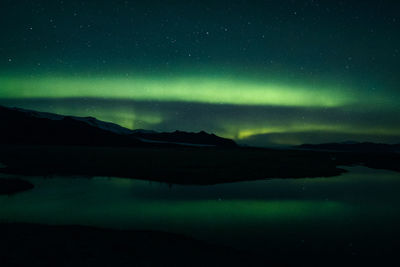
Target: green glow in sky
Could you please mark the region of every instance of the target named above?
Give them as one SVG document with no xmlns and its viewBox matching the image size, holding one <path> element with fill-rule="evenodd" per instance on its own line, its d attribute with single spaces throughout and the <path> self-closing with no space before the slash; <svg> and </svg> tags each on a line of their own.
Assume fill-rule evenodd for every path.
<svg viewBox="0 0 400 267">
<path fill-rule="evenodd" d="M 301 86 L 293 84 L 283 84 L 249 80 L 237 78 L 184 76 L 180 77 L 161 77 L 139 76 L 123 78 L 119 77 L 108 77 L 104 78 L 91 77 L 87 78 L 77 77 L 61 77 L 49 76 L 29 77 L 9 76 L 0 78 L 0 98 L 52 98 L 87 97 L 144 100 L 169 101 L 191 102 L 217 104 L 254 105 L 272 105 L 306 107 L 334 107 L 352 103 L 353 101 L 350 94 L 330 88 L 313 86 Z"/>
<path fill-rule="evenodd" d="M 389 143 L 400 143 L 400 78 L 399 69 L 400 43 L 398 11 L 400 1 L 363 1 L 362 6 L 356 1 L 289 1 L 288 5 L 277 1 L 259 1 L 250 5 L 242 1 L 181 1 L 173 5 L 165 1 L 102 1 L 94 3 L 78 1 L 42 1 L 21 0 L 5 2 L 0 14 L 5 32 L 0 47 L 0 105 L 78 116 L 91 116 L 133 129 L 141 128 L 162 131 L 179 130 L 197 132 L 202 130 L 241 141 L 249 145 L 338 142 L 350 140 Z"/>
<path fill-rule="evenodd" d="M 344 141 L 351 139 L 380 142 L 397 142 L 395 138 L 400 135 L 400 129 L 395 115 L 398 111 L 397 98 L 382 94 L 371 94 L 367 91 L 333 84 L 329 88 L 328 83 L 310 83 L 285 80 L 270 82 L 266 80 L 245 77 L 222 75 L 207 75 L 203 73 L 197 76 L 192 74 L 168 76 L 159 74 L 147 75 L 133 75 L 125 77 L 113 75 L 106 76 L 40 75 L 34 76 L 10 74 L 0 76 L 0 103 L 41 111 L 76 116 L 92 116 L 101 120 L 113 122 L 130 129 L 151 129 L 161 131 L 172 131 L 176 130 L 193 131 L 205 130 L 247 144 L 253 136 L 270 135 L 266 143 L 285 145 L 297 145 L 305 142 Z M 255 145 L 263 143 L 256 139 Z M 311 138 L 311 134 L 319 139 Z"/>
<path fill-rule="evenodd" d="M 361 134 L 367 132 L 371 134 L 384 135 L 393 135 L 400 134 L 400 127 L 387 129 L 368 127 L 352 127 L 351 125 L 339 124 L 315 124 L 307 122 L 308 123 L 301 123 L 289 125 L 282 125 L 274 127 L 254 127 L 250 129 L 245 129 L 239 130 L 237 136 L 234 138 L 240 139 L 244 139 L 254 135 L 263 134 L 279 133 L 292 132 L 309 132 L 313 131 L 330 132 L 340 132 L 352 134 Z"/>
</svg>

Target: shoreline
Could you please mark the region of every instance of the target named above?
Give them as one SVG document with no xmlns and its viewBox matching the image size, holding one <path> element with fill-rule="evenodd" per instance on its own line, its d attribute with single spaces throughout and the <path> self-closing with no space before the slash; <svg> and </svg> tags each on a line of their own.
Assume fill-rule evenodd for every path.
<svg viewBox="0 0 400 267">
<path fill-rule="evenodd" d="M 28 146 L 2 145 L 0 151 L 0 159 L 7 167 L 0 169 L 1 173 L 17 175 L 34 176 L 69 176 L 73 175 L 86 176 L 104 176 L 139 179 L 176 184 L 207 185 L 230 182 L 247 181 L 275 178 L 308 178 L 337 176 L 347 171 L 337 167 L 337 163 L 331 160 L 330 155 L 318 152 L 270 150 L 254 148 L 219 149 L 213 148 L 131 148 L 97 147 L 57 146 Z"/>
<path fill-rule="evenodd" d="M 219 148 L 165 147 L 143 148 L 117 147 L 67 146 L 21 145 L 0 145 L 0 161 L 5 167 L 0 168 L 0 173 L 16 175 L 33 176 L 83 176 L 87 177 L 102 176 L 125 178 L 129 178 L 173 184 L 190 185 L 209 185 L 233 182 L 280 178 L 304 178 L 333 177 L 348 172 L 340 167 L 359 165 L 375 169 L 382 169 L 400 172 L 400 154 L 392 153 L 343 152 L 298 150 L 280 150 L 257 148 Z"/>
<path fill-rule="evenodd" d="M 0 178 L 0 195 L 11 195 L 29 190 L 35 187 L 33 184 L 25 180 L 18 178 Z"/>
</svg>

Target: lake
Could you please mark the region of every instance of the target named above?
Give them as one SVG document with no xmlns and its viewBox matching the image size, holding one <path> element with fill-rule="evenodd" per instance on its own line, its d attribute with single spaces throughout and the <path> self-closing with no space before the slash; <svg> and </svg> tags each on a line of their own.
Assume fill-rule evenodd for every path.
<svg viewBox="0 0 400 267">
<path fill-rule="evenodd" d="M 70 177 L 66 178 L 56 177 L 47 178 L 39 177 L 25 178 L 36 186 L 33 190 L 10 196 L 0 196 L 0 222 L 28 222 L 52 224 L 71 224 L 90 225 L 121 229 L 158 230 L 183 234 L 213 243 L 261 252 L 267 250 L 277 253 L 282 253 L 282 247 L 287 251 L 333 251 L 341 250 L 354 255 L 361 253 L 388 253 L 399 234 L 398 226 L 400 222 L 400 173 L 359 167 L 345 167 L 349 172 L 337 177 L 296 179 L 274 179 L 204 186 L 170 185 L 161 183 L 130 179 L 107 177 Z M 11 177 L 2 173 L 1 177 Z"/>
</svg>

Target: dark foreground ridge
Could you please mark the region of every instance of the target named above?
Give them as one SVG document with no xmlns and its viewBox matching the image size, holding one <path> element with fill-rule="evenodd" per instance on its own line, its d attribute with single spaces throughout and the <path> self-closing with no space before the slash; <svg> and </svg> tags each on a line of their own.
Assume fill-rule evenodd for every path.
<svg viewBox="0 0 400 267">
<path fill-rule="evenodd" d="M 218 148 L 179 147 L 169 148 L 162 147 L 158 148 L 136 148 L 77 146 L 57 146 L 1 145 L 0 150 L 0 161 L 8 167 L 0 169 L 0 172 L 10 174 L 41 176 L 51 176 L 55 175 L 66 176 L 76 175 L 89 176 L 106 176 L 132 178 L 164 182 L 174 184 L 196 184 L 203 185 L 230 182 L 271 178 L 293 178 L 334 176 L 346 172 L 342 169 L 338 168 L 328 155 L 310 151 L 284 151 L 249 148 L 226 149 Z"/>
<path fill-rule="evenodd" d="M 0 178 L 0 195 L 9 195 L 17 193 L 31 189 L 35 186 L 34 185 L 27 181 L 19 179 L 8 179 Z"/>
<path fill-rule="evenodd" d="M 55 226 L 32 224 L 8 224 L 0 223 L 0 266 L 7 266 L 94 266 L 229 266 L 264 266 L 261 259 L 256 259 L 245 253 L 231 248 L 208 244 L 182 235 L 152 231 L 127 231 L 106 229 L 83 226 Z"/>
<path fill-rule="evenodd" d="M 177 234 L 153 231 L 138 231 L 116 230 L 84 226 L 56 226 L 21 223 L 0 223 L 0 266 L 41 267 L 66 266 L 94 266 L 98 267 L 109 266 L 201 266 L 207 267 L 218 266 L 308 266 L 397 266 L 399 244 L 396 242 L 397 232 L 390 235 L 372 232 L 370 236 L 356 236 L 357 250 L 349 246 L 348 240 L 332 241 L 319 246 L 312 243 L 304 243 L 295 250 L 284 247 L 279 247 L 271 241 L 268 248 L 262 251 L 244 251 L 208 243 Z"/>
</svg>

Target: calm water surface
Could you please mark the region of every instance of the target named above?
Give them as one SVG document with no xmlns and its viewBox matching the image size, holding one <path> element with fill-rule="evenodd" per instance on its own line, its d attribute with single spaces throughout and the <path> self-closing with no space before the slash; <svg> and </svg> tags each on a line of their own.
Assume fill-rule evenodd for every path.
<svg viewBox="0 0 400 267">
<path fill-rule="evenodd" d="M 27 179 L 36 185 L 33 190 L 11 196 L 0 196 L 0 222 L 33 222 L 53 224 L 72 224 L 91 225 L 124 229 L 140 229 L 159 230 L 185 234 L 199 239 L 240 248 L 263 249 L 276 249 L 283 245 L 289 249 L 295 249 L 302 246 L 327 246 L 344 245 L 355 251 L 371 242 L 389 243 L 399 233 L 398 226 L 400 222 L 400 174 L 394 172 L 357 167 L 346 167 L 349 172 L 339 177 L 302 179 L 275 179 L 206 186 L 179 186 L 138 180 L 104 177 L 95 177 L 90 179 L 77 177 L 70 179 L 54 177 L 50 178 L 35 177 Z"/>
</svg>

